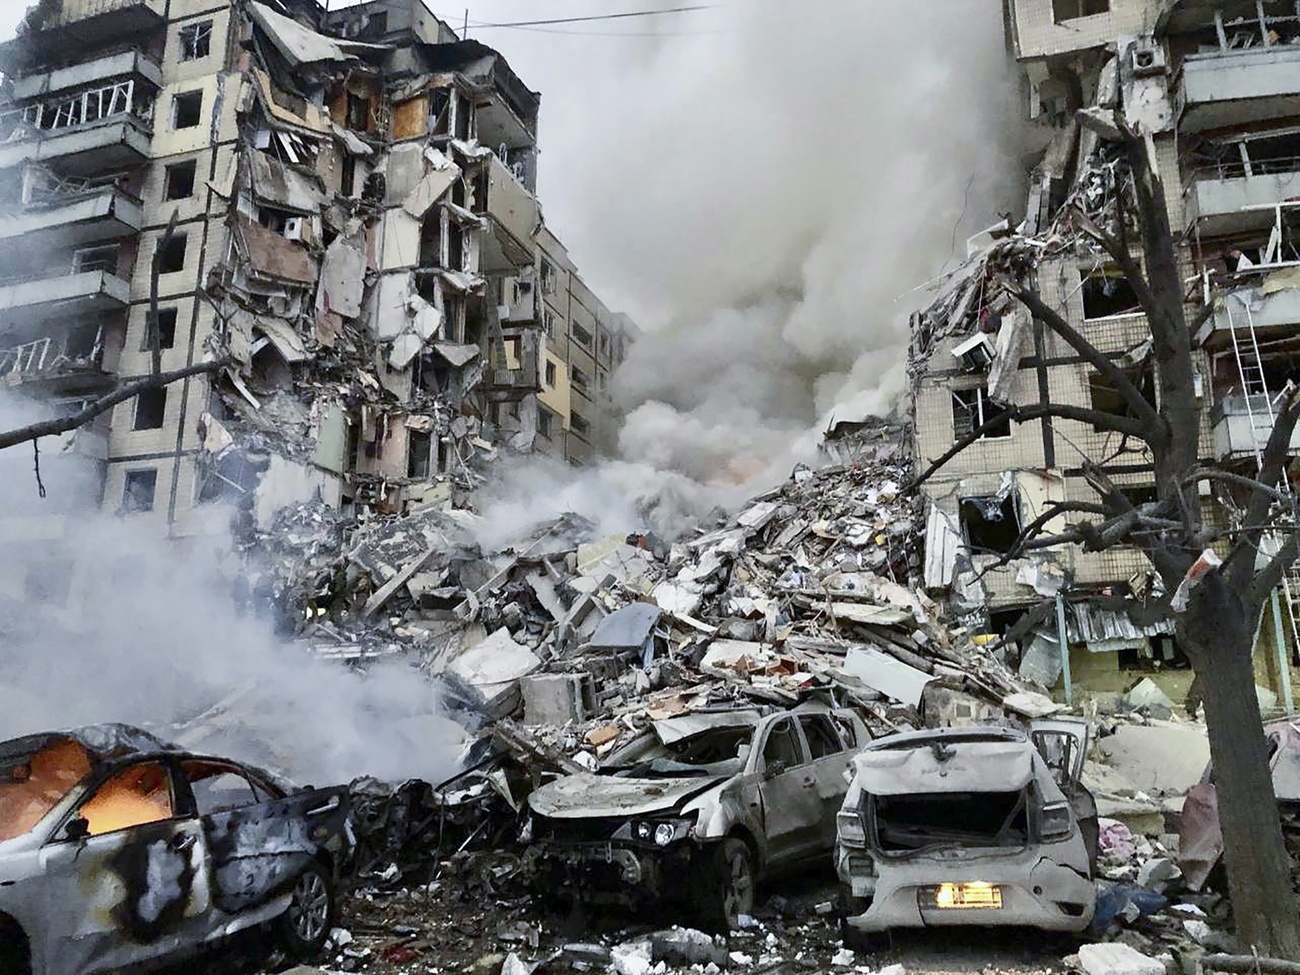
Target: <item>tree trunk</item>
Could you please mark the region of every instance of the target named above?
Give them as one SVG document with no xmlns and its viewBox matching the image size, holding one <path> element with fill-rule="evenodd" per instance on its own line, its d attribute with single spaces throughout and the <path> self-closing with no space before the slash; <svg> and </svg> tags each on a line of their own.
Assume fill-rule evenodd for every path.
<svg viewBox="0 0 1300 975">
<path fill-rule="evenodd" d="M 1239 950 L 1278 958 L 1300 959 L 1300 918 L 1290 876 L 1291 861 L 1283 840 L 1256 692 L 1252 660 L 1253 622 L 1242 600 L 1232 592 L 1218 573 L 1210 573 L 1197 588 L 1184 618 L 1180 620 L 1179 634 L 1198 673 L 1203 675 L 1204 706 L 1225 852 L 1224 857 L 1237 930 Z"/>
</svg>

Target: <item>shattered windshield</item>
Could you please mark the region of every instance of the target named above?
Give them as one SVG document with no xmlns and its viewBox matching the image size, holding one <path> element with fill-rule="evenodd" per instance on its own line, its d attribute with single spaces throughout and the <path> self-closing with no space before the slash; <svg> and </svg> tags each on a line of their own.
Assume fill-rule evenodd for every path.
<svg viewBox="0 0 1300 975">
<path fill-rule="evenodd" d="M 32 754 L 7 755 L 0 759 L 0 843 L 21 836 L 36 826 L 91 769 L 89 757 L 84 747 L 73 739 L 61 738 L 52 741 Z"/>
<path fill-rule="evenodd" d="M 937 846 L 982 847 L 1014 847 L 1026 845 L 1028 838 L 1028 806 L 1026 789 L 1009 792 L 919 794 L 873 797 L 876 828 L 880 849 L 887 852 L 902 853 Z"/>
<path fill-rule="evenodd" d="M 738 774 L 743 768 L 746 751 L 754 734 L 751 726 L 712 729 L 666 745 L 651 736 L 638 742 L 614 756 L 606 767 L 606 773 L 628 777 L 646 777 L 717 776 Z"/>
</svg>

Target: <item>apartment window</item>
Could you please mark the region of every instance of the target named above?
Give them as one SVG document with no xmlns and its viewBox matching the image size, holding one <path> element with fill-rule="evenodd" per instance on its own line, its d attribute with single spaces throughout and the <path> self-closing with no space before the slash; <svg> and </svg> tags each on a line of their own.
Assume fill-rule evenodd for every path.
<svg viewBox="0 0 1300 975">
<path fill-rule="evenodd" d="M 73 265 L 74 273 L 81 273 L 93 271 L 106 271 L 110 273 L 116 273 L 118 267 L 119 245 L 115 244 L 106 245 L 79 249 L 74 252 Z"/>
<path fill-rule="evenodd" d="M 549 440 L 552 436 L 553 426 L 553 418 L 551 412 L 539 406 L 537 422 L 538 433 Z"/>
<path fill-rule="evenodd" d="M 959 503 L 959 515 L 966 541 L 974 553 L 993 553 L 1005 555 L 1011 551 L 1019 539 L 1021 529 L 1015 491 L 1009 491 L 1003 496 L 974 497 L 961 499 Z"/>
<path fill-rule="evenodd" d="M 1081 290 L 1085 319 L 1094 319 L 1141 312 L 1140 306 L 1132 286 L 1118 266 L 1108 265 L 1088 273 L 1084 278 Z"/>
<path fill-rule="evenodd" d="M 1118 417 L 1133 418 L 1135 413 L 1116 385 L 1101 374 L 1094 372 L 1089 376 L 1089 389 L 1092 409 Z M 1136 385 L 1143 397 L 1152 407 L 1156 406 L 1154 370 L 1148 365 L 1147 367 L 1122 370 L 1127 378 Z M 1094 429 L 1100 431 L 1107 428 L 1094 425 Z"/>
<path fill-rule="evenodd" d="M 571 367 L 571 381 L 575 387 L 585 391 L 588 386 L 589 378 L 583 370 L 575 365 Z"/>
<path fill-rule="evenodd" d="M 579 414 L 575 412 L 571 412 L 570 417 L 570 426 L 572 430 L 584 436 L 589 430 L 589 424 L 587 420 Z"/>
<path fill-rule="evenodd" d="M 555 340 L 556 336 L 556 315 L 548 309 L 544 309 L 543 314 L 543 321 L 545 333 L 548 339 Z"/>
<path fill-rule="evenodd" d="M 1110 0 L 1053 0 L 1053 6 L 1054 20 L 1058 23 L 1108 12 L 1110 8 Z"/>
<path fill-rule="evenodd" d="M 153 509 L 156 487 L 157 473 L 155 469 L 129 471 L 125 474 L 122 508 L 125 512 L 147 512 Z"/>
<path fill-rule="evenodd" d="M 180 59 L 183 62 L 207 58 L 211 52 L 211 41 L 213 22 L 209 20 L 185 26 L 179 31 L 180 47 Z"/>
<path fill-rule="evenodd" d="M 545 385 L 552 388 L 557 385 L 557 368 L 555 363 L 548 360 L 545 364 Z"/>
<path fill-rule="evenodd" d="M 178 200 L 193 197 L 196 174 L 196 159 L 183 162 L 166 166 L 165 170 L 164 191 L 163 196 L 164 200 Z"/>
<path fill-rule="evenodd" d="M 201 117 L 203 94 L 201 90 L 197 90 L 175 95 L 173 101 L 172 122 L 173 128 L 177 130 L 199 126 Z"/>
<path fill-rule="evenodd" d="M 168 240 L 159 240 L 157 247 L 159 270 L 161 274 L 175 273 L 183 270 L 185 264 L 187 237 L 186 233 L 176 233 Z"/>
<path fill-rule="evenodd" d="M 433 457 L 432 447 L 433 443 L 432 433 L 415 430 L 408 430 L 408 464 L 407 476 L 412 479 L 422 480 L 430 477 L 432 468 L 431 461 Z"/>
<path fill-rule="evenodd" d="M 580 325 L 574 322 L 571 327 L 571 331 L 574 338 L 583 345 L 590 348 L 592 343 L 592 336 L 590 332 Z"/>
<path fill-rule="evenodd" d="M 951 390 L 954 440 L 967 436 L 1004 411 L 990 400 L 986 388 L 978 387 L 973 389 L 959 390 Z M 980 439 L 994 439 L 1007 438 L 1011 436 L 1010 420 L 1008 419 L 985 433 Z"/>
<path fill-rule="evenodd" d="M 158 310 L 157 329 L 159 337 L 159 344 L 161 349 L 170 349 L 174 347 L 178 312 L 176 308 L 166 308 Z M 146 320 L 141 345 L 141 351 L 151 350 L 154 330 L 152 316 L 146 314 Z"/>
<path fill-rule="evenodd" d="M 167 392 L 166 387 L 158 387 L 144 390 L 136 396 L 133 430 L 145 430 L 158 429 L 163 426 L 166 406 Z"/>
<path fill-rule="evenodd" d="M 542 290 L 544 294 L 555 294 L 557 287 L 557 275 L 555 267 L 548 261 L 544 259 L 540 263 L 540 277 Z"/>
</svg>

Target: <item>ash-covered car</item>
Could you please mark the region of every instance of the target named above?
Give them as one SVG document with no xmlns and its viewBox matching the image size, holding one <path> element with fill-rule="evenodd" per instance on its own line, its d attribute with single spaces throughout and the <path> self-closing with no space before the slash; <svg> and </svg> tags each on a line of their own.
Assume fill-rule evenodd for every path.
<svg viewBox="0 0 1300 975">
<path fill-rule="evenodd" d="M 699 910 L 712 925 L 730 924 L 753 909 L 756 884 L 765 875 L 830 855 L 835 835 L 835 819 L 847 788 L 850 759 L 870 738 L 858 714 L 849 710 L 803 709 L 767 714 L 755 709 L 698 712 L 653 722 L 651 732 L 612 754 L 599 772 L 565 776 L 532 792 L 524 830 L 526 866 L 538 888 L 550 896 L 633 907 L 652 902 L 673 902 Z"/>
<path fill-rule="evenodd" d="M 185 753 L 145 732 L 123 725 L 101 725 L 69 731 L 33 735 L 0 743 L 0 975 L 81 975 L 174 961 L 238 932 L 265 926 L 290 954 L 306 960 L 324 948 L 333 918 L 338 871 L 351 849 L 347 788 L 298 790 L 272 774 L 231 761 Z"/>
<path fill-rule="evenodd" d="M 854 777 L 837 820 L 836 868 L 848 894 L 845 936 L 859 938 L 896 928 L 966 925 L 1022 926 L 1072 934 L 1085 930 L 1093 918 L 1096 896 L 1094 877 L 1097 837 L 1096 803 L 1079 781 L 1087 749 L 1088 725 L 1080 720 L 1034 721 L 1028 736 L 1017 730 L 990 727 L 913 732 L 877 739 L 854 759 Z"/>
</svg>

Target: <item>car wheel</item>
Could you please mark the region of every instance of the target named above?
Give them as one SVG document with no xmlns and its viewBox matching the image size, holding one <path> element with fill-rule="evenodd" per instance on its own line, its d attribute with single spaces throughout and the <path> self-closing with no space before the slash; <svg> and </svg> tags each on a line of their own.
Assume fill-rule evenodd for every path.
<svg viewBox="0 0 1300 975">
<path fill-rule="evenodd" d="M 720 844 L 713 863 L 710 904 L 711 920 L 726 930 L 734 929 L 740 916 L 752 913 L 755 905 L 756 883 L 756 873 L 752 854 L 748 846 L 740 839 L 728 838 Z"/>
<path fill-rule="evenodd" d="M 288 908 L 278 921 L 280 938 L 288 954 L 300 960 L 310 960 L 320 955 L 328 940 L 335 913 L 335 896 L 332 878 L 323 865 L 313 861 L 290 886 L 291 901 Z"/>
<path fill-rule="evenodd" d="M 31 962 L 27 938 L 19 926 L 8 918 L 0 917 L 0 975 L 31 975 Z"/>
</svg>

